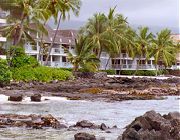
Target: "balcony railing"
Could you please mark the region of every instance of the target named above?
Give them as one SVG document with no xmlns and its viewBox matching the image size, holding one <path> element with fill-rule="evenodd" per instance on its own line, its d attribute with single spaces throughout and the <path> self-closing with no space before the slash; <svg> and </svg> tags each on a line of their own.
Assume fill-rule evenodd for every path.
<svg viewBox="0 0 180 140">
<path fill-rule="evenodd" d="M 47 64 L 47 66 L 59 68 L 72 68 L 73 67 L 71 63 L 70 62 L 66 62 L 52 61 L 48 61 Z M 44 62 L 43 60 L 42 65 L 45 65 L 45 61 Z"/>
<path fill-rule="evenodd" d="M 8 40 L 4 37 L 1 37 L 0 35 L 0 42 L 6 42 Z"/>
<path fill-rule="evenodd" d="M 120 65 L 122 64 L 112 64 L 112 68 L 114 69 L 121 70 L 136 70 L 137 69 L 142 70 L 155 69 L 155 66 L 153 65 L 149 65 L 147 64 L 148 65 L 143 64 L 145 65 L 138 65 L 126 64 L 128 65 L 124 64 Z"/>
</svg>

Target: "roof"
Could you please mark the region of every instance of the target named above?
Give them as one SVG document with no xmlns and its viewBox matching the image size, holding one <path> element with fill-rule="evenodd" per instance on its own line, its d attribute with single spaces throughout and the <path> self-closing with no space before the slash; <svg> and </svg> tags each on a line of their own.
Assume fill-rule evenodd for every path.
<svg viewBox="0 0 180 140">
<path fill-rule="evenodd" d="M 180 34 L 172 34 L 171 37 L 172 38 L 174 42 L 180 42 Z"/>
<path fill-rule="evenodd" d="M 56 44 L 64 44 L 75 45 L 75 40 L 77 36 L 78 31 L 77 30 L 73 30 L 69 29 L 71 30 L 58 30 L 55 41 Z M 49 35 L 44 35 L 43 40 L 43 41 L 47 43 L 51 43 L 55 34 L 56 30 L 53 30 L 50 26 L 46 25 L 45 26 L 46 30 L 47 28 L 48 34 Z M 30 24 L 30 28 L 35 29 L 37 28 L 36 24 L 32 24 L 34 23 Z M 31 33 L 31 36 L 35 39 L 37 39 L 37 36 L 35 34 Z"/>
</svg>

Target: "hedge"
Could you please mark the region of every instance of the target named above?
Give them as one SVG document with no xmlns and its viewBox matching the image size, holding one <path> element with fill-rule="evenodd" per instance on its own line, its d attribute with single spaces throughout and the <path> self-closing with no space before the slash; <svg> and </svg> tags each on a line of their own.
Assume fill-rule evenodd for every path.
<svg viewBox="0 0 180 140">
<path fill-rule="evenodd" d="M 13 80 L 18 81 L 23 81 L 27 82 L 31 81 L 48 82 L 55 80 L 60 80 L 58 81 L 67 80 L 73 77 L 71 72 L 69 71 L 56 68 L 52 68 L 43 66 L 40 66 L 35 68 L 27 67 L 16 68 L 11 71 L 13 71 L 13 75 L 12 76 Z"/>
<path fill-rule="evenodd" d="M 2 86 L 10 83 L 11 77 L 12 79 L 12 74 L 7 64 L 7 61 L 5 60 L 0 59 L 0 86 Z"/>
</svg>

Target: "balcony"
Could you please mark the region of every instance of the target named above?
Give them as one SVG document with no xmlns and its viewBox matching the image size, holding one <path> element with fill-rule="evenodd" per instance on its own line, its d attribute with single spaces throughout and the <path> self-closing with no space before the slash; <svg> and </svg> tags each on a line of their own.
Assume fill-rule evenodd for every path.
<svg viewBox="0 0 180 140">
<path fill-rule="evenodd" d="M 72 68 L 73 67 L 71 63 L 67 62 L 51 61 L 53 62 L 49 61 L 47 62 L 47 66 L 59 68 Z M 42 64 L 45 65 L 45 61 L 43 61 Z"/>
<path fill-rule="evenodd" d="M 119 64 L 112 64 L 112 68 L 116 70 L 137 70 L 135 69 L 142 70 L 155 70 L 155 66 L 153 65 L 147 65 L 149 64 L 145 65 L 140 65 L 136 66 L 138 65 L 126 64 L 121 64 L 123 65 Z"/>
<path fill-rule="evenodd" d="M 51 55 L 66 55 L 67 54 L 65 50 L 64 52 L 64 49 L 60 48 L 52 48 Z M 69 49 L 69 52 L 73 54 L 74 56 L 75 54 L 75 50 L 73 49 Z"/>
<path fill-rule="evenodd" d="M 8 40 L 4 37 L 0 37 L 0 42 L 6 42 Z"/>
<path fill-rule="evenodd" d="M 5 19 L 1 19 L 0 17 L 0 24 L 5 24 L 6 22 L 6 20 Z"/>
<path fill-rule="evenodd" d="M 51 55 L 56 55 L 65 54 L 64 51 L 64 49 L 56 48 L 52 48 Z"/>
</svg>

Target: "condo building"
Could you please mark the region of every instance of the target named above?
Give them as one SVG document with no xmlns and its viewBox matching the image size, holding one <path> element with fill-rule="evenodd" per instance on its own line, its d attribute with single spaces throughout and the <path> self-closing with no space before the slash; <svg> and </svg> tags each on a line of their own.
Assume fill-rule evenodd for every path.
<svg viewBox="0 0 180 140">
<path fill-rule="evenodd" d="M 67 58 L 67 54 L 64 50 L 64 48 L 68 49 L 71 53 L 75 55 L 75 40 L 77 35 L 77 31 L 75 30 L 59 30 L 56 36 L 55 42 L 53 45 L 47 65 L 51 67 L 64 68 L 72 68 L 72 65 L 68 62 Z M 32 34 L 33 38 L 35 39 L 36 43 L 27 42 L 24 46 L 25 49 L 25 53 L 29 55 L 34 57 L 39 60 L 39 61 L 43 66 L 45 63 L 46 58 L 48 50 L 48 49 L 51 45 L 55 32 L 56 31 L 52 29 L 48 26 L 46 26 L 46 28 L 48 32 L 48 36 L 44 36 L 42 39 L 41 37 L 38 33 L 35 35 Z M 43 40 L 43 47 L 41 46 L 40 45 L 41 40 Z M 31 24 L 31 28 L 36 25 Z M 42 55 L 39 55 L 40 54 Z"/>
<path fill-rule="evenodd" d="M 145 55 L 140 57 L 136 56 L 138 57 L 133 58 L 128 55 L 125 50 L 122 50 L 120 55 L 118 57 L 114 58 L 110 58 L 109 56 L 106 52 L 102 52 L 100 59 L 101 63 L 100 64 L 100 70 L 103 70 L 114 69 L 118 75 L 121 70 L 154 70 L 156 69 L 155 64 L 154 58 L 153 57 L 146 61 Z M 75 40 L 77 36 L 77 30 L 58 30 L 55 41 L 52 48 L 49 59 L 48 60 L 47 65 L 51 67 L 64 68 L 72 68 L 72 64 L 67 60 L 67 54 L 64 50 L 64 48 L 68 49 L 74 56 L 75 54 Z M 29 32 L 29 35 L 36 41 L 34 42 L 27 42 L 24 44 L 25 52 L 26 54 L 34 57 L 38 60 L 40 64 L 44 65 L 45 63 L 46 58 L 49 46 L 51 46 L 52 41 L 56 30 L 51 29 L 49 26 L 46 26 L 47 32 L 48 30 L 48 35 L 42 37 L 39 33 L 34 34 Z M 5 26 L 6 22 L 5 18 L 7 13 L 0 11 L 0 26 Z M 177 57 L 177 62 L 170 68 L 173 69 L 180 69 L 180 55 L 178 52 Z M 177 35 L 172 35 L 172 40 L 173 38 L 175 44 L 180 42 L 180 36 L 179 34 Z M 1 36 L 1 32 L 0 35 L 0 43 L 2 42 L 6 42 L 6 38 Z M 37 28 L 35 24 L 30 24 L 30 25 L 32 29 L 36 29 Z M 158 65 L 158 69 L 162 69 L 165 67 L 162 65 Z M 5 60 L 5 55 L 0 54 L 0 58 L 4 58 Z M 39 46 L 41 41 L 43 41 L 43 46 Z"/>
<path fill-rule="evenodd" d="M 140 57 L 131 58 L 125 50 L 122 50 L 122 52 L 118 57 L 114 58 L 110 58 L 108 54 L 106 52 L 102 52 L 100 59 L 101 63 L 100 64 L 100 70 L 103 70 L 114 69 L 118 75 L 121 70 L 154 70 L 156 69 L 155 65 L 155 61 L 153 57 L 146 61 L 145 55 Z M 75 40 L 77 36 L 77 31 L 75 30 L 59 30 L 54 44 L 50 53 L 50 56 L 47 65 L 51 67 L 64 68 L 72 68 L 72 65 L 68 62 L 67 58 L 67 54 L 64 50 L 64 48 L 68 49 L 71 53 L 75 55 Z M 30 55 L 38 59 L 41 64 L 44 65 L 45 63 L 46 56 L 42 51 L 44 50 L 40 50 L 40 44 L 41 38 L 37 33 L 36 35 L 32 35 L 36 41 L 35 45 L 34 43 L 27 42 L 24 47 L 25 47 L 25 50 L 26 54 Z M 48 36 L 43 37 L 44 46 L 48 48 L 51 45 L 55 31 L 48 26 L 46 26 L 46 27 L 48 31 Z M 180 69 L 179 64 L 179 53 L 177 56 L 177 63 L 170 68 L 172 69 Z M 179 35 L 174 36 L 172 35 L 173 40 L 178 41 L 180 41 L 179 36 Z M 165 67 L 162 65 L 158 65 L 157 67 L 158 69 L 162 69 Z M 43 54 L 39 58 L 39 53 Z"/>
<path fill-rule="evenodd" d="M 4 26 L 6 23 L 6 18 L 5 20 L 6 16 L 6 13 L 2 11 L 1 10 L 0 8 L 0 27 Z M 2 34 L 0 31 L 0 44 L 6 42 L 6 38 L 1 35 Z M 4 56 L 0 50 L 0 58 L 5 59 L 6 58 L 5 55 Z"/>
</svg>

